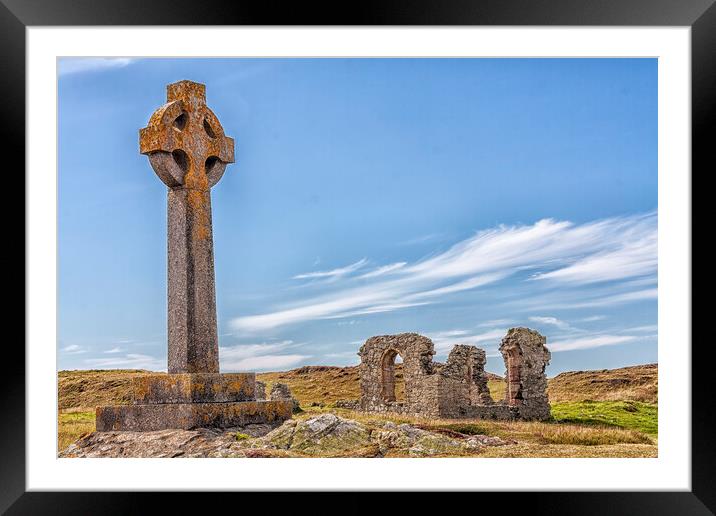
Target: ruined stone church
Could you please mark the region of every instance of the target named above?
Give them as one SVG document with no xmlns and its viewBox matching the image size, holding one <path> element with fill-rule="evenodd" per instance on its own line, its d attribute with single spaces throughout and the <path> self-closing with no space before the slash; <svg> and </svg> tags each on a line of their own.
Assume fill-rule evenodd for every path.
<svg viewBox="0 0 716 516">
<path fill-rule="evenodd" d="M 485 350 L 469 345 L 455 345 L 444 364 L 432 360 L 435 354 L 433 342 L 429 338 L 413 333 L 370 337 L 360 349 L 360 382 L 361 390 L 360 409 L 369 412 L 388 412 L 442 418 L 460 418 L 544 420 L 550 417 L 550 409 L 545 371 L 551 356 L 546 346 L 546 338 L 537 332 L 527 328 L 511 328 L 502 340 L 499 349 L 503 356 L 506 368 L 506 394 L 503 400 L 493 400 L 488 388 L 487 375 L 484 369 L 486 358 Z M 405 387 L 405 401 L 397 401 L 395 393 L 395 363 L 397 355 L 402 358 Z"/>
</svg>

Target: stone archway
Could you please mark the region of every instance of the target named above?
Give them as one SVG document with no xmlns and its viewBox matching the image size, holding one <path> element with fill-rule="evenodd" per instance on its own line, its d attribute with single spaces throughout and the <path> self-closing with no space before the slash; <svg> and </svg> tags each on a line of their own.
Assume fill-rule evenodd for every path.
<svg viewBox="0 0 716 516">
<path fill-rule="evenodd" d="M 412 333 L 376 336 L 368 339 L 360 349 L 359 354 L 361 358 L 360 371 L 361 399 L 360 405 L 364 410 L 379 411 L 405 411 L 420 412 L 422 405 L 433 400 L 426 400 L 424 383 L 426 378 L 432 378 L 432 360 L 434 349 L 432 341 L 424 336 Z M 396 377 L 400 374 L 405 389 L 396 388 Z M 402 366 L 396 366 L 396 360 L 399 356 L 402 361 Z"/>
<path fill-rule="evenodd" d="M 390 348 L 383 353 L 381 360 L 381 393 L 383 402 L 387 403 L 396 402 L 403 402 L 405 399 L 405 381 L 403 368 L 401 367 L 399 372 L 396 371 L 396 362 L 403 362 L 403 358 L 399 351 L 393 348 Z"/>
<path fill-rule="evenodd" d="M 519 352 L 516 348 L 509 348 L 504 351 L 504 358 L 506 365 L 506 382 L 505 401 L 508 405 L 513 406 L 519 405 L 522 398 L 521 370 L 522 362 Z"/>
<path fill-rule="evenodd" d="M 550 352 L 546 347 L 546 338 L 537 332 L 528 328 L 519 327 L 510 329 L 507 334 L 502 340 L 499 349 L 503 355 L 506 368 L 506 387 L 505 404 L 516 408 L 519 418 L 528 420 L 533 419 L 543 420 L 550 416 L 550 407 L 547 392 L 547 379 L 545 373 L 545 369 L 551 358 Z"/>
</svg>

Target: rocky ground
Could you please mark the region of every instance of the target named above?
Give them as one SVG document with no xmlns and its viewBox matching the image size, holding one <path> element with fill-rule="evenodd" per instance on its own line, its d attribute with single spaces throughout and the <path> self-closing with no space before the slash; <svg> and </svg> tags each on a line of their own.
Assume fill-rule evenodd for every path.
<svg viewBox="0 0 716 516">
<path fill-rule="evenodd" d="M 292 419 L 273 429 L 265 425 L 254 425 L 245 428 L 219 431 L 207 429 L 189 430 L 168 430 L 141 433 L 129 432 L 94 432 L 82 438 L 60 453 L 60 457 L 338 457 L 344 456 L 373 457 L 405 456 L 412 457 L 456 456 L 478 455 L 487 447 L 502 446 L 516 442 L 492 436 L 430 431 L 411 425 L 386 422 L 377 428 L 330 413 L 325 413 L 300 420 Z"/>
<path fill-rule="evenodd" d="M 95 407 L 103 405 L 125 405 L 131 403 L 131 382 L 134 377 L 156 373 L 134 370 L 114 371 L 60 371 L 58 377 L 58 452 L 61 457 L 414 457 L 422 456 L 543 457 L 658 457 L 658 370 L 656 365 L 644 365 L 611 370 L 567 372 L 548 380 L 552 419 L 542 422 L 470 420 L 442 420 L 391 414 L 374 414 L 354 410 L 359 391 L 357 367 L 307 366 L 289 371 L 257 374 L 267 395 L 285 384 L 301 406 L 294 419 L 277 428 L 262 426 L 221 431 L 203 430 L 187 431 L 173 430 L 140 434 L 115 432 L 95 434 Z M 504 397 L 504 380 L 494 375 L 488 381 L 494 400 Z M 402 363 L 396 366 L 396 380 L 402 380 Z M 403 393 L 399 381 L 395 393 Z"/>
</svg>

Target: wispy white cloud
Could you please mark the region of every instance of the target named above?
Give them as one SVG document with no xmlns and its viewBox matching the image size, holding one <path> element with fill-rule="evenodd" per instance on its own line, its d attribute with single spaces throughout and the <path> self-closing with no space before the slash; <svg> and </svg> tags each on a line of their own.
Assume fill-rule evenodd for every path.
<svg viewBox="0 0 716 516">
<path fill-rule="evenodd" d="M 476 326 L 480 327 L 505 327 L 509 326 L 514 322 L 510 319 L 492 319 L 494 320 L 489 320 L 481 323 Z"/>
<path fill-rule="evenodd" d="M 343 276 L 345 276 L 361 268 L 367 264 L 367 259 L 364 258 L 356 262 L 347 266 L 326 271 L 320 271 L 305 273 L 293 276 L 293 279 L 321 279 L 326 278 L 337 279 Z"/>
<path fill-rule="evenodd" d="M 399 262 L 380 267 L 360 276 L 362 278 L 371 278 L 384 275 L 395 271 L 405 266 L 408 262 Z"/>
<path fill-rule="evenodd" d="M 264 355 L 235 360 L 221 361 L 222 370 L 229 371 L 264 371 L 269 370 L 274 371 L 291 367 L 308 358 L 311 355 L 291 354 L 285 355 Z"/>
<path fill-rule="evenodd" d="M 448 296 L 493 284 L 523 271 L 532 270 L 529 284 L 553 284 L 563 289 L 609 281 L 642 279 L 646 275 L 656 273 L 656 213 L 648 213 L 625 217 L 611 218 L 578 225 L 567 221 L 541 220 L 532 225 L 500 226 L 482 231 L 441 253 L 413 263 L 399 262 L 384 266 L 389 271 L 366 278 L 350 275 L 368 262 L 365 258 L 348 266 L 337 269 L 297 275 L 298 279 L 329 278 L 328 292 L 301 299 L 267 313 L 234 318 L 231 322 L 233 329 L 243 331 L 260 331 L 310 320 L 335 318 L 397 310 L 442 301 Z M 582 307 L 624 303 L 656 297 L 656 289 L 611 294 L 616 289 L 610 288 L 610 294 L 581 303 Z"/>
<path fill-rule="evenodd" d="M 115 347 L 108 350 L 104 351 L 104 353 L 109 354 L 114 354 L 123 352 L 123 349 L 122 349 L 118 347 Z"/>
<path fill-rule="evenodd" d="M 432 302 L 428 299 L 438 297 L 448 292 L 455 292 L 460 289 L 460 285 L 453 285 L 445 288 L 411 293 L 411 283 L 402 279 L 385 284 L 366 287 L 360 287 L 314 299 L 309 303 L 271 313 L 237 318 L 230 322 L 236 331 L 258 331 L 308 320 L 339 318 L 393 311 L 400 309 L 424 305 Z M 475 278 L 462 284 L 463 289 L 472 288 L 486 283 Z"/>
<path fill-rule="evenodd" d="M 560 329 L 565 330 L 570 329 L 570 325 L 566 322 L 559 319 L 555 317 L 547 316 L 530 316 L 528 320 L 541 324 L 554 326 Z"/>
<path fill-rule="evenodd" d="M 583 257 L 564 267 L 552 271 L 535 274 L 534 279 L 549 279 L 561 282 L 575 282 L 580 284 L 638 277 L 653 274 L 657 271 L 657 215 L 652 213 L 645 216 L 615 219 L 593 224 L 590 231 L 607 239 L 595 249 L 593 253 Z M 576 227 L 574 233 L 579 232 Z"/>
<path fill-rule="evenodd" d="M 155 371 L 162 371 L 166 370 L 166 364 L 165 360 L 143 354 L 134 354 L 130 353 L 123 356 L 119 356 L 108 358 L 90 358 L 84 360 L 84 364 L 90 368 L 95 369 L 143 369 Z"/>
<path fill-rule="evenodd" d="M 78 345 L 74 344 L 61 348 L 61 351 L 66 354 L 77 354 L 84 353 L 88 350 Z"/>
<path fill-rule="evenodd" d="M 617 305 L 637 301 L 656 299 L 658 298 L 658 290 L 655 288 L 605 296 L 582 302 L 560 305 L 559 308 L 567 309 L 572 308 L 582 308 Z"/>
<path fill-rule="evenodd" d="M 657 299 L 658 293 L 656 288 L 650 289 L 630 290 L 630 282 L 622 282 L 601 288 L 581 289 L 568 289 L 566 286 L 549 292 L 545 294 L 536 294 L 530 297 L 519 297 L 502 305 L 507 308 L 524 311 L 541 310 L 569 310 L 591 308 L 612 307 L 630 303 Z"/>
<path fill-rule="evenodd" d="M 449 330 L 432 333 L 430 334 L 434 339 L 441 338 L 446 338 L 463 336 L 468 335 L 469 332 L 465 330 L 456 329 L 454 330 Z"/>
<path fill-rule="evenodd" d="M 589 316 L 581 319 L 582 322 L 593 322 L 602 320 L 606 318 L 606 316 L 602 315 L 595 315 L 593 316 Z"/>
<path fill-rule="evenodd" d="M 483 348 L 487 347 L 495 350 L 507 332 L 507 328 L 499 328 L 480 333 L 470 333 L 464 330 L 450 330 L 433 333 L 428 334 L 435 346 L 436 352 L 441 353 L 447 351 L 457 344 L 474 345 Z M 492 346 L 485 346 L 485 342 L 493 344 Z"/>
<path fill-rule="evenodd" d="M 219 356 L 222 363 L 225 361 L 234 361 L 250 357 L 272 354 L 290 347 L 294 345 L 293 340 L 282 340 L 284 341 L 269 343 L 259 343 L 239 344 L 232 346 L 220 346 L 219 351 Z"/>
<path fill-rule="evenodd" d="M 640 333 L 656 333 L 658 330 L 658 325 L 654 324 L 655 325 L 646 325 L 634 327 L 628 329 L 629 332 Z"/>
<path fill-rule="evenodd" d="M 550 343 L 548 342 L 547 347 L 552 351 L 558 352 L 578 350 L 594 348 L 598 347 L 616 345 L 635 340 L 638 337 L 627 335 L 599 335 L 570 339 L 566 339 Z"/>
<path fill-rule="evenodd" d="M 121 57 L 112 58 L 86 57 L 80 57 L 76 58 L 60 58 L 58 61 L 58 75 L 66 75 L 112 69 L 123 68 L 133 63 L 137 59 Z"/>
<path fill-rule="evenodd" d="M 241 344 L 219 348 L 220 363 L 223 371 L 231 371 L 276 370 L 294 365 L 311 356 L 297 353 L 284 353 L 287 349 L 299 346 L 290 339 L 277 342 Z"/>
<path fill-rule="evenodd" d="M 398 242 L 396 245 L 407 246 L 425 243 L 436 239 L 441 236 L 438 234 L 427 234 Z"/>
</svg>

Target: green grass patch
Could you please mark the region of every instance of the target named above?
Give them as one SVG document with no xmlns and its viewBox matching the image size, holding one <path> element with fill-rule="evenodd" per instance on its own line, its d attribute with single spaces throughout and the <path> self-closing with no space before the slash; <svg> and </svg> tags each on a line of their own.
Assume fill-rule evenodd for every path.
<svg viewBox="0 0 716 516">
<path fill-rule="evenodd" d="M 59 421 L 62 423 L 95 423 L 95 411 L 88 411 L 86 412 L 63 412 L 58 415 Z"/>
<path fill-rule="evenodd" d="M 235 439 L 238 441 L 241 441 L 246 440 L 251 438 L 252 437 L 246 434 L 237 432 L 235 435 Z"/>
<path fill-rule="evenodd" d="M 58 450 L 62 450 L 84 435 L 95 430 L 95 411 L 74 411 L 72 412 L 63 412 L 58 414 Z"/>
<path fill-rule="evenodd" d="M 658 410 L 657 405 L 633 401 L 583 401 L 581 402 L 571 402 L 553 403 L 551 410 L 552 416 L 555 422 L 585 425 L 596 425 L 616 427 L 639 431 L 647 434 L 658 435 Z"/>
</svg>

